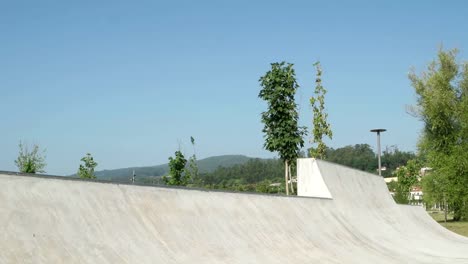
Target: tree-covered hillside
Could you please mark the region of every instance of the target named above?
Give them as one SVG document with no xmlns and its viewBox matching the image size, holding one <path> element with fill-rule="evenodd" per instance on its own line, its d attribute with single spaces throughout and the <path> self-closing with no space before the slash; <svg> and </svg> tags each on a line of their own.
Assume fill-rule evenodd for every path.
<svg viewBox="0 0 468 264">
<path fill-rule="evenodd" d="M 215 189 L 275 193 L 284 191 L 284 170 L 283 163 L 277 159 L 267 159 L 251 158 L 240 155 L 225 155 L 207 158 L 197 161 L 198 166 L 200 171 L 200 175 L 197 181 L 191 181 L 187 186 Z M 327 148 L 327 155 L 325 160 L 376 174 L 377 166 L 377 161 L 376 154 L 368 144 L 357 144 L 335 149 L 331 148 Z M 156 166 L 123 168 L 124 169 L 109 170 L 99 171 L 95 173 L 98 179 L 129 182 L 134 169 L 136 176 L 136 181 L 140 183 L 151 184 L 165 184 L 161 179 L 163 175 L 168 175 L 168 163 Z M 406 164 L 407 161 L 415 157 L 414 153 L 402 151 L 395 147 L 387 147 L 382 154 L 382 165 L 388 169 L 382 172 L 384 176 L 390 176 L 393 171 L 398 167 Z M 294 171 L 292 175 L 297 175 Z"/>
<path fill-rule="evenodd" d="M 135 172 L 137 181 L 142 181 L 146 178 L 157 178 L 167 174 L 169 169 L 167 164 L 161 164 L 163 165 L 152 166 L 123 168 L 119 169 L 109 170 L 96 171 L 95 174 L 97 178 L 102 180 L 123 181 L 130 181 L 134 170 Z M 221 155 L 199 160 L 197 163 L 200 171 L 200 173 L 208 173 L 213 171 L 217 168 L 221 166 L 227 168 L 239 164 L 245 163 L 252 158 L 242 155 Z M 146 181 L 144 182 L 150 183 L 151 182 Z"/>
</svg>

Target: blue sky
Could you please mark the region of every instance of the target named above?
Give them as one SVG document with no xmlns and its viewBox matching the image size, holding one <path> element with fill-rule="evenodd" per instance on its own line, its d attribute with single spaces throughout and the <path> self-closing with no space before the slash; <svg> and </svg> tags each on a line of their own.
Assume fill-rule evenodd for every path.
<svg viewBox="0 0 468 264">
<path fill-rule="evenodd" d="M 375 147 L 375 135 L 369 132 L 370 128 L 383 127 L 389 130 L 382 135 L 382 146 L 396 145 L 401 149 L 414 152 L 422 123 L 405 113 L 405 105 L 414 104 L 415 96 L 407 77 L 412 66 L 419 72 L 434 58 L 440 45 L 460 49 L 460 60 L 467 60 L 468 44 L 468 4 L 464 1 L 317 1 L 74 1 L 0 1 L 0 8 L 0 132 L 0 170 L 16 170 L 14 163 L 20 140 L 46 148 L 47 173 L 63 175 L 76 172 L 81 158 L 89 151 L 99 163 L 98 169 L 164 164 L 179 146 L 187 155 L 191 155 L 190 136 L 196 138 L 198 158 L 224 154 L 243 154 L 255 157 L 272 157 L 276 154 L 264 151 L 260 114 L 267 107 L 257 96 L 260 89 L 258 80 L 269 68 L 270 62 L 285 61 L 294 63 L 300 87 L 297 95 L 302 125 L 311 126 L 312 113 L 307 99 L 313 94 L 315 73 L 312 63 L 320 59 L 324 70 L 323 83 L 328 90 L 326 106 L 335 137 L 328 144 L 334 148 L 365 142 Z"/>
</svg>

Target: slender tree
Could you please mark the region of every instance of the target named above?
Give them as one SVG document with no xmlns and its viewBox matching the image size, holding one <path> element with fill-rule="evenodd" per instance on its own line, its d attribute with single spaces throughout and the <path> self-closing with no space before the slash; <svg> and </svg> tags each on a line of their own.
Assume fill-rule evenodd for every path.
<svg viewBox="0 0 468 264">
<path fill-rule="evenodd" d="M 188 165 L 186 172 L 188 175 L 187 177 L 191 179 L 193 183 L 198 184 L 200 180 L 199 177 L 199 171 L 197 161 L 195 146 L 195 139 L 191 136 L 190 138 L 193 149 L 193 155 L 189 158 Z"/>
<path fill-rule="evenodd" d="M 77 175 L 81 178 L 86 179 L 96 179 L 96 175 L 94 173 L 95 168 L 98 164 L 94 159 L 90 153 L 88 153 L 80 160 L 85 163 L 84 164 L 80 164 L 79 167 Z"/>
<path fill-rule="evenodd" d="M 327 91 L 322 85 L 322 71 L 321 67 L 320 62 L 316 62 L 314 65 L 317 71 L 316 83 L 315 92 L 314 90 L 315 96 L 310 98 L 310 103 L 312 107 L 313 111 L 313 117 L 312 124 L 313 122 L 312 136 L 313 134 L 312 143 L 317 146 L 310 149 L 310 156 L 315 158 L 324 159 L 326 154 L 327 146 L 323 141 L 323 137 L 326 136 L 332 140 L 332 132 L 330 124 L 327 121 L 328 114 L 325 111 L 325 95 Z"/>
<path fill-rule="evenodd" d="M 15 160 L 15 164 L 20 172 L 25 173 L 45 173 L 44 169 L 46 165 L 45 160 L 45 150 L 40 153 L 38 145 L 33 145 L 32 150 L 29 149 L 28 145 L 24 145 L 20 140 L 19 147 L 19 153 L 17 159 Z"/>
<path fill-rule="evenodd" d="M 422 181 L 433 181 L 422 184 L 428 188 L 424 190 L 425 196 L 435 198 L 443 197 L 444 201 L 437 202 L 447 202 L 454 213 L 454 220 L 459 220 L 468 216 L 468 96 L 468 63 L 459 64 L 456 59 L 457 50 L 451 50 L 447 51 L 440 49 L 436 60 L 429 64 L 427 71 L 419 76 L 413 72 L 409 76 L 417 96 L 417 104 L 412 109 L 412 113 L 423 121 L 424 125 L 422 136 L 418 145 L 419 150 L 426 158 L 429 166 L 433 169 L 430 176 Z"/>
<path fill-rule="evenodd" d="M 306 128 L 298 126 L 298 116 L 297 105 L 295 101 L 295 94 L 299 86 L 296 80 L 293 64 L 283 62 L 279 63 L 272 63 L 271 68 L 259 81 L 262 88 L 258 96 L 267 102 L 268 106 L 268 110 L 261 114 L 261 119 L 264 125 L 263 129 L 265 141 L 264 146 L 267 150 L 278 153 L 285 165 L 285 179 L 286 193 L 289 194 L 288 182 L 288 178 L 291 178 L 290 171 L 291 164 L 295 162 L 304 143 L 303 137 L 306 133 Z M 291 186 L 292 188 L 292 179 L 290 179 Z"/>
</svg>

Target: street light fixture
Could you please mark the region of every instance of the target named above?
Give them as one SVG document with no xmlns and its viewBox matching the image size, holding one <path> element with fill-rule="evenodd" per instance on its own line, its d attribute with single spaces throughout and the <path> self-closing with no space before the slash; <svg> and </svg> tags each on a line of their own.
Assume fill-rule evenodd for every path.
<svg viewBox="0 0 468 264">
<path fill-rule="evenodd" d="M 381 154 L 380 137 L 380 133 L 386 131 L 386 129 L 373 129 L 369 131 L 377 133 L 377 139 L 378 157 L 378 168 L 379 176 L 381 176 Z"/>
</svg>

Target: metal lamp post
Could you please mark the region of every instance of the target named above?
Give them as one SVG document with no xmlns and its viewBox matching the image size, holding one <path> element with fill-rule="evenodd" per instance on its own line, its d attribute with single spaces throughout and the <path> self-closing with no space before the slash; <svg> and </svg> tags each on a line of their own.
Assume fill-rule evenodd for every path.
<svg viewBox="0 0 468 264">
<path fill-rule="evenodd" d="M 381 154 L 380 137 L 380 133 L 386 131 L 386 129 L 373 129 L 369 131 L 371 132 L 375 132 L 377 133 L 377 137 L 378 159 L 378 168 L 379 176 L 381 176 Z"/>
</svg>

